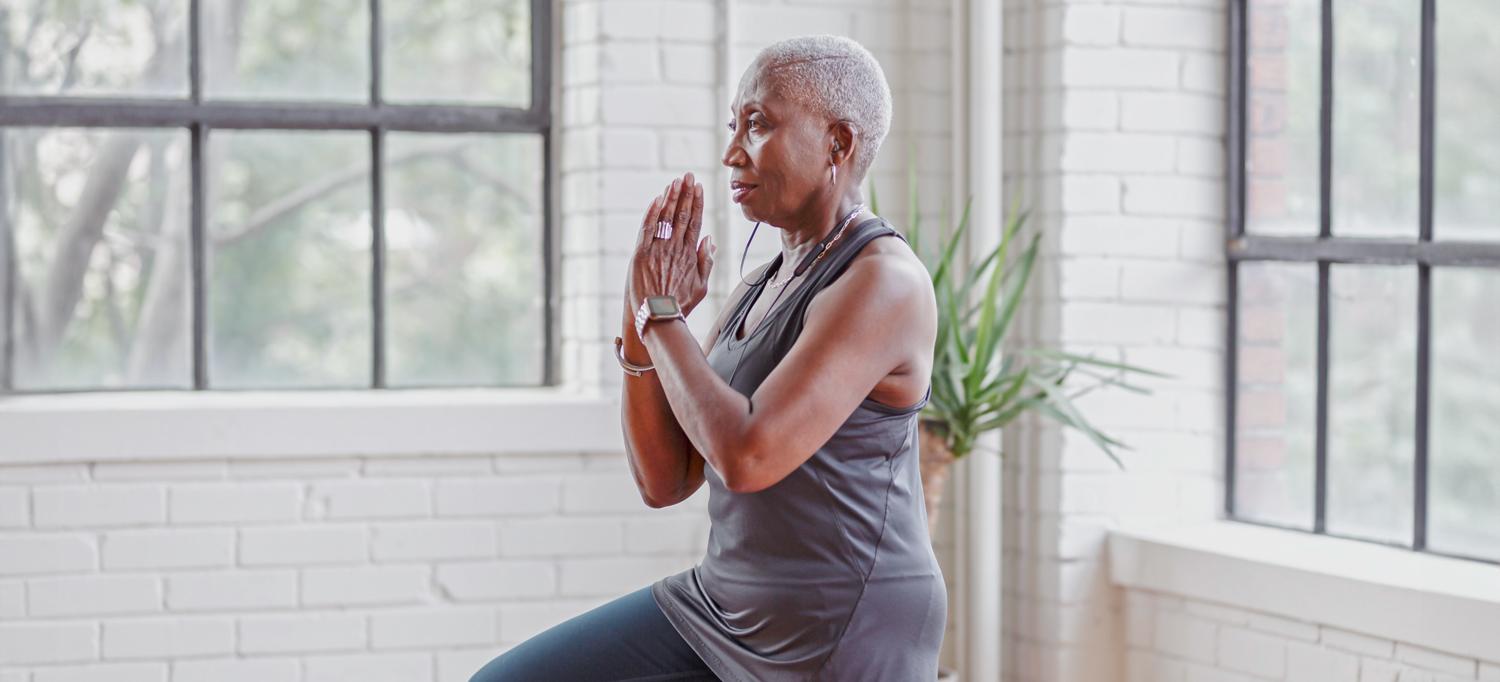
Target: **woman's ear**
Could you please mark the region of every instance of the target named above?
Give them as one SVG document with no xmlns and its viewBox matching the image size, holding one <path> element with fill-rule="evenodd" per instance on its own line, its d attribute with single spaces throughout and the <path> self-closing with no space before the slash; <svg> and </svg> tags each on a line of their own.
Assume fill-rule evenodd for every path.
<svg viewBox="0 0 1500 682">
<path fill-rule="evenodd" d="M 835 121 L 830 130 L 831 143 L 830 147 L 831 161 L 839 165 L 844 165 L 851 159 L 857 135 L 853 125 L 846 120 Z"/>
</svg>

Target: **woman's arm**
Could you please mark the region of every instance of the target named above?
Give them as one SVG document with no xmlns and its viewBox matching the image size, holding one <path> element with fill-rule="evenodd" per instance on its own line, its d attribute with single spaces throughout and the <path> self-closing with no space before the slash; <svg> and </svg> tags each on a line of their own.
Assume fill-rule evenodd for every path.
<svg viewBox="0 0 1500 682">
<path fill-rule="evenodd" d="M 640 377 L 625 374 L 621 415 L 629 465 L 636 484 L 646 505 L 656 508 L 674 505 L 692 495 L 704 481 L 702 455 L 693 447 L 672 411 L 656 371 L 646 371 Z M 622 322 L 623 356 L 633 364 L 647 364 L 648 354 L 635 330 L 632 310 L 628 305 Z M 726 305 L 703 347 L 705 356 L 715 342 L 726 313 L 731 306 Z"/>
</svg>

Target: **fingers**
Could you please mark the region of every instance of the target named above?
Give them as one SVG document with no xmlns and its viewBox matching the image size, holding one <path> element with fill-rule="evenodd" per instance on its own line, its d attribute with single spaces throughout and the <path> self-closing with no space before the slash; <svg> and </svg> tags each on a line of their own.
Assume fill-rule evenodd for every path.
<svg viewBox="0 0 1500 682">
<path fill-rule="evenodd" d="M 696 236 L 689 233 L 694 207 L 698 199 L 698 186 L 694 183 L 691 172 L 685 175 L 680 184 L 680 196 L 674 216 L 674 230 L 683 233 L 681 238 L 685 243 L 693 244 L 696 249 Z"/>
<path fill-rule="evenodd" d="M 694 194 L 690 216 L 685 226 L 686 233 L 685 238 L 688 243 L 697 244 L 700 237 L 704 204 L 704 189 L 701 183 L 694 183 Z"/>
<path fill-rule="evenodd" d="M 661 206 L 663 202 L 663 196 L 656 196 L 644 214 L 636 245 L 637 251 L 648 240 L 653 238 L 652 236 L 655 232 L 660 213 Z"/>
</svg>

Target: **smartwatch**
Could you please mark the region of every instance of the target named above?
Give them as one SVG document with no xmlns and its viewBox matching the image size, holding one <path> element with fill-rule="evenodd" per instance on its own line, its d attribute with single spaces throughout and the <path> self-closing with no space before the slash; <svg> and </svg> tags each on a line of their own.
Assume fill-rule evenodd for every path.
<svg viewBox="0 0 1500 682">
<path fill-rule="evenodd" d="M 642 302 L 635 315 L 635 324 L 638 338 L 643 339 L 644 328 L 647 322 L 658 320 L 685 319 L 674 296 L 667 295 L 663 296 L 647 296 Z"/>
</svg>

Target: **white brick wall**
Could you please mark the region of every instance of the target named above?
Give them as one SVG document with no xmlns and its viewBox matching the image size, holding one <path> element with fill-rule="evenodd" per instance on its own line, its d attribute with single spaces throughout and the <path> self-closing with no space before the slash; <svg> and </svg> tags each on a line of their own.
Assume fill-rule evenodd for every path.
<svg viewBox="0 0 1500 682">
<path fill-rule="evenodd" d="M 1294 621 L 1268 614 L 1142 590 L 1125 590 L 1123 617 L 1127 648 L 1125 681 L 1131 682 L 1251 682 L 1259 680 L 1294 682 L 1447 682 L 1500 679 L 1500 663 L 1485 662 L 1312 623 Z"/>
<path fill-rule="evenodd" d="M 347 459 L 282 463 L 206 462 L 165 475 L 159 463 L 0 467 L 0 482 L 28 503 L 17 519 L 67 518 L 65 524 L 17 523 L 0 530 L 0 680 L 297 681 L 349 679 L 465 681 L 485 661 L 537 631 L 698 561 L 707 540 L 706 491 L 677 507 L 653 511 L 638 500 L 622 454 Z M 112 519 L 99 516 L 94 507 L 122 511 Z"/>
<path fill-rule="evenodd" d="M 1120 472 L 1087 438 L 1030 418 L 1005 435 L 1005 676 L 1017 682 L 1099 682 L 1122 679 L 1139 664 L 1126 652 L 1121 593 L 1107 581 L 1104 542 L 1109 529 L 1127 521 L 1213 518 L 1220 506 L 1217 473 L 1222 442 L 1224 143 L 1226 112 L 1224 77 L 1225 2 L 1221 0 L 1005 0 L 1006 42 L 1004 97 L 1006 197 L 1021 196 L 1044 235 L 1042 258 L 1022 321 L 1021 339 L 1174 373 L 1173 380 L 1137 379 L 1152 395 L 1102 390 L 1078 402 L 1091 420 L 1135 449 L 1119 453 L 1127 468 Z M 1255 635 L 1218 639 L 1192 630 L 1174 613 L 1158 622 L 1166 646 L 1180 660 L 1211 663 L 1221 656 L 1254 671 L 1283 666 Z M 1130 679 L 1181 680 L 1190 678 L 1146 675 Z"/>
</svg>

